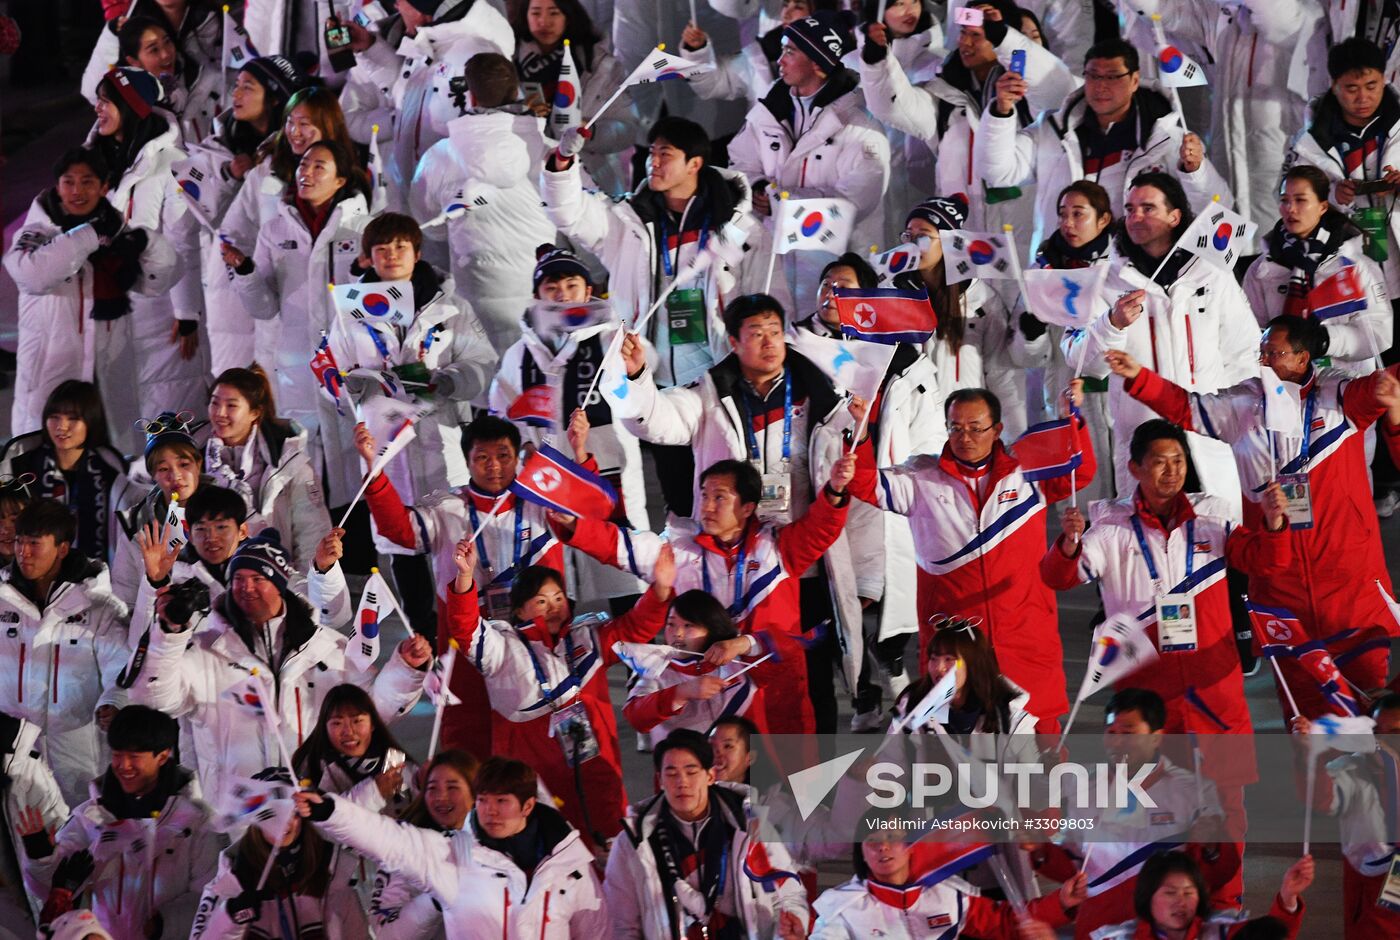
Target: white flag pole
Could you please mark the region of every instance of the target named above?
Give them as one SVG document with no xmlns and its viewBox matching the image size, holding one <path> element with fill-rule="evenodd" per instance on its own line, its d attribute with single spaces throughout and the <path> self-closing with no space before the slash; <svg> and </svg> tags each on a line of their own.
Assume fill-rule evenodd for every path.
<svg viewBox="0 0 1400 940">
<path fill-rule="evenodd" d="M 689 6 L 690 22 L 698 28 L 699 27 L 697 10 L 696 0 L 689 0 Z"/>
<path fill-rule="evenodd" d="M 230 16 L 230 7 L 226 4 L 222 6 L 220 63 L 219 68 L 221 80 L 220 93 L 220 106 L 227 109 L 228 105 L 227 98 L 228 36 L 228 24 Z"/>
<path fill-rule="evenodd" d="M 1266 656 L 1272 666 L 1280 686 L 1283 691 L 1295 718 L 1302 716 L 1292 692 L 1285 679 L 1275 657 L 1270 656 Z"/>
<path fill-rule="evenodd" d="M 764 284 L 764 294 L 771 293 L 771 285 L 779 252 L 778 250 L 782 227 L 781 204 L 788 198 L 788 193 L 785 191 L 778 194 L 776 200 L 770 200 L 770 215 L 773 221 L 773 231 L 770 258 Z M 776 201 L 778 205 L 771 204 Z"/>
<path fill-rule="evenodd" d="M 589 130 L 632 83 L 632 79 L 637 70 L 634 69 L 597 111 L 594 116 L 586 121 L 583 125 L 584 130 Z M 664 52 L 666 43 L 661 43 L 656 46 L 656 51 Z"/>
<path fill-rule="evenodd" d="M 344 528 L 349 517 L 366 490 L 371 481 L 378 474 L 371 470 L 365 475 L 359 488 L 349 504 L 345 512 L 337 524 L 337 528 Z"/>
<path fill-rule="evenodd" d="M 1310 854 L 1311 830 L 1316 779 L 1317 755 L 1313 750 L 1309 741 L 1308 763 L 1306 781 L 1306 798 L 1303 838 L 1303 849 L 1302 853 L 1305 857 Z"/>
<path fill-rule="evenodd" d="M 1002 227 L 1008 244 L 1015 283 L 1029 310 L 1028 291 L 1020 259 L 1018 255 L 1013 224 L 1005 223 Z"/>
<path fill-rule="evenodd" d="M 279 853 L 280 843 L 290 836 L 294 823 L 298 817 L 294 809 L 292 814 L 277 845 L 269 846 L 269 854 L 262 870 L 255 890 L 260 893 L 264 888 L 270 877 L 271 872 Z"/>
<path fill-rule="evenodd" d="M 1073 705 L 1060 738 L 1056 746 L 1056 750 L 1062 749 L 1069 734 L 1082 702 L 1082 697 L 1077 697 Z"/>
<path fill-rule="evenodd" d="M 428 750 L 428 760 L 430 763 L 436 753 L 440 738 L 444 713 L 450 694 L 450 684 L 460 649 L 456 639 L 450 639 L 449 661 L 444 673 L 438 701 L 435 707 L 435 713 Z M 483 625 L 478 624 L 476 629 L 486 629 Z"/>
</svg>

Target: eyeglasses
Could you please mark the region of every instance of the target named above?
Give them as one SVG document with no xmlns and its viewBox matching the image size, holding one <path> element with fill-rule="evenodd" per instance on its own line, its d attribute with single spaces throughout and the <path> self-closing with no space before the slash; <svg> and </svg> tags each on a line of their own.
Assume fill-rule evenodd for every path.
<svg viewBox="0 0 1400 940">
<path fill-rule="evenodd" d="M 1131 70 L 1115 74 L 1106 74 L 1091 72 L 1085 72 L 1083 76 L 1086 82 L 1107 83 L 1117 82 L 1134 74 Z"/>
<path fill-rule="evenodd" d="M 907 229 L 899 235 L 901 243 L 909 244 L 915 242 L 920 236 Z"/>
<path fill-rule="evenodd" d="M 1262 363 L 1268 363 L 1282 359 L 1287 357 L 1301 355 L 1299 352 L 1290 349 L 1274 351 L 1276 350 L 1261 349 L 1259 353 L 1259 361 Z"/>
<path fill-rule="evenodd" d="M 995 425 L 983 426 L 985 427 L 952 425 L 946 425 L 947 434 L 951 437 L 967 436 L 972 437 L 979 436 L 988 432 L 994 429 Z"/>
</svg>

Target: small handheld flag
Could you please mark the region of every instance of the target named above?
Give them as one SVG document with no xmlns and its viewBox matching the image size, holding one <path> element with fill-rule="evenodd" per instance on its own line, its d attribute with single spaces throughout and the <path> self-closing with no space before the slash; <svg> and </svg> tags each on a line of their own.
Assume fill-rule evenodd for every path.
<svg viewBox="0 0 1400 940">
<path fill-rule="evenodd" d="M 687 79 L 694 75 L 714 70 L 714 65 L 707 61 L 692 61 L 667 54 L 663 43 L 643 59 L 599 108 L 597 112 L 583 125 L 585 130 L 590 128 L 629 86 L 677 79 Z"/>
<path fill-rule="evenodd" d="M 521 422 L 532 427 L 554 428 L 556 421 L 555 390 L 549 385 L 537 385 L 526 388 L 507 408 L 506 416 L 508 420 Z"/>
<path fill-rule="evenodd" d="M 458 642 L 454 639 L 449 641 L 449 649 L 434 665 L 434 671 L 441 668 L 440 679 L 437 684 L 439 695 L 434 701 L 435 715 L 430 737 L 427 760 L 431 761 L 436 754 L 440 739 L 443 719 L 446 707 L 451 704 L 461 704 L 460 699 L 451 693 L 450 686 L 459 650 Z M 484 628 L 478 624 L 477 629 Z"/>
<path fill-rule="evenodd" d="M 1263 392 L 1264 424 L 1267 430 L 1293 436 L 1301 436 L 1304 432 L 1301 415 L 1299 389 L 1296 384 L 1282 380 L 1270 365 L 1261 363 L 1258 368 Z"/>
<path fill-rule="evenodd" d="M 345 416 L 343 405 L 344 396 L 343 374 L 339 368 L 329 343 L 327 333 L 322 330 L 320 342 L 310 361 L 310 367 L 322 392 L 330 397 L 336 407 L 338 414 Z"/>
<path fill-rule="evenodd" d="M 197 161 L 191 158 L 179 161 L 170 166 L 170 170 L 176 181 L 177 187 L 186 198 L 186 206 L 197 221 L 208 231 L 212 233 L 218 228 L 215 222 L 219 215 L 217 188 L 212 181 L 208 180 L 203 170 L 197 165 Z"/>
<path fill-rule="evenodd" d="M 1319 321 L 1325 321 L 1365 310 L 1368 306 L 1366 292 L 1361 280 L 1359 266 L 1345 261 L 1342 269 L 1317 284 L 1308 292 L 1307 301 L 1313 317 Z"/>
<path fill-rule="evenodd" d="M 583 121 L 580 92 L 581 83 L 572 53 L 570 41 L 565 38 L 563 47 L 554 97 L 547 125 L 550 136 L 557 140 L 561 132 L 568 127 L 580 125 Z"/>
<path fill-rule="evenodd" d="M 452 647 L 444 656 L 437 657 L 425 676 L 422 685 L 424 693 L 435 707 L 440 704 L 447 706 L 461 705 L 463 701 L 449 689 L 448 675 L 456 655 L 456 648 Z"/>
<path fill-rule="evenodd" d="M 1030 312 L 1042 322 L 1074 329 L 1084 329 L 1100 312 L 1100 290 L 1107 268 L 1102 265 L 1096 267 L 1067 269 L 1031 269 L 1024 272 L 1026 302 Z"/>
<path fill-rule="evenodd" d="M 879 286 L 883 286 L 895 276 L 917 270 L 923 254 L 917 245 L 911 243 L 896 246 L 883 252 L 872 251 L 869 260 L 877 275 Z"/>
<path fill-rule="evenodd" d="M 908 291 L 880 288 L 870 290 L 837 288 L 833 293 L 843 334 L 876 343 L 893 344 L 901 342 L 923 344 L 936 332 L 937 320 L 925 290 Z"/>
<path fill-rule="evenodd" d="M 368 147 L 369 153 L 366 169 L 369 177 L 371 188 L 371 212 L 376 213 L 382 211 L 387 203 L 387 187 L 380 150 L 379 137 L 380 125 L 372 124 Z"/>
<path fill-rule="evenodd" d="M 587 519 L 606 520 L 613 514 L 617 501 L 617 492 L 610 483 L 571 460 L 552 446 L 544 444 L 526 460 L 510 489 L 517 497 L 560 512 Z"/>
<path fill-rule="evenodd" d="M 1068 475 L 1082 466 L 1082 449 L 1077 425 L 1073 417 L 1036 424 L 1027 430 L 1013 445 L 1011 449 L 1019 464 L 1024 479 L 1036 482 Z"/>
<path fill-rule="evenodd" d="M 1175 88 L 1207 85 L 1207 81 L 1204 69 L 1196 62 L 1175 46 L 1170 44 L 1160 44 L 1157 55 L 1159 77 L 1163 86 Z"/>
<path fill-rule="evenodd" d="M 1246 606 L 1250 616 L 1252 628 L 1263 655 L 1271 659 L 1294 659 L 1317 685 L 1320 692 L 1337 714 L 1348 716 L 1360 714 L 1362 709 L 1359 702 L 1348 690 L 1348 686 L 1322 640 L 1308 640 L 1299 619 L 1286 609 L 1269 607 L 1247 600 Z"/>
<path fill-rule="evenodd" d="M 379 657 L 381 624 L 385 607 L 381 599 L 389 590 L 377 567 L 372 569 L 364 587 L 355 616 L 352 632 L 347 642 L 345 654 L 348 661 L 360 672 L 368 672 Z"/>
<path fill-rule="evenodd" d="M 1081 701 L 1114 682 L 1156 661 L 1160 656 L 1147 633 L 1147 624 L 1127 615 L 1119 614 L 1106 621 L 1098 630 L 1091 649 L 1089 664 L 1078 697 Z"/>
<path fill-rule="evenodd" d="M 286 783 L 278 780 L 267 781 L 249 778 L 236 777 L 229 780 L 227 788 L 217 797 L 215 822 L 217 830 L 224 832 L 248 825 L 256 825 L 269 838 L 281 837 L 294 811 L 294 788 Z"/>
<path fill-rule="evenodd" d="M 164 526 L 169 528 L 170 536 L 167 542 L 167 549 L 173 552 L 179 551 L 188 541 L 188 528 L 185 509 L 179 502 L 178 494 L 172 494 L 169 507 L 164 522 Z"/>
<path fill-rule="evenodd" d="M 950 285 L 973 278 L 990 279 L 1016 279 L 1016 268 L 1012 259 L 1013 248 L 1005 235 L 961 230 L 940 230 L 939 234 L 944 252 L 946 283 Z"/>
<path fill-rule="evenodd" d="M 897 723 L 899 730 L 918 731 L 933 721 L 941 726 L 947 724 L 951 703 L 957 691 L 957 669 L 962 668 L 960 659 L 958 665 L 943 675 L 926 696 L 912 707 L 905 719 Z"/>
<path fill-rule="evenodd" d="M 227 70 L 240 70 L 251 60 L 259 56 L 245 30 L 232 16 L 229 7 L 225 5 L 222 11 L 223 16 L 222 25 L 223 68 Z"/>
<path fill-rule="evenodd" d="M 558 302 L 538 300 L 531 304 L 528 315 L 531 326 L 538 336 L 547 341 L 611 320 L 614 316 L 612 305 L 604 299 L 592 299 L 581 302 Z"/>
<path fill-rule="evenodd" d="M 337 312 L 351 321 L 390 324 L 396 326 L 409 326 L 415 317 L 415 298 L 411 280 L 365 283 L 361 282 L 329 286 Z"/>
<path fill-rule="evenodd" d="M 808 199 L 785 199 L 780 202 L 781 219 L 773 251 L 777 254 L 786 254 L 793 251 L 815 250 L 839 254 L 845 251 L 854 225 L 856 214 L 854 205 L 845 199 L 812 198 Z"/>
<path fill-rule="evenodd" d="M 1239 257 L 1252 252 L 1257 225 L 1216 201 L 1198 216 L 1182 234 L 1174 247 L 1188 252 L 1229 273 L 1233 273 L 1234 266 Z M 1162 263 L 1172 256 L 1170 251 Z"/>
</svg>

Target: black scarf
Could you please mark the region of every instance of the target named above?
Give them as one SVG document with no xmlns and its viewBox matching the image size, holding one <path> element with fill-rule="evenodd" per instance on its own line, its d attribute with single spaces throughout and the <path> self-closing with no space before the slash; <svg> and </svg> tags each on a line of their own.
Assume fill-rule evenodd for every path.
<svg viewBox="0 0 1400 940">
<path fill-rule="evenodd" d="M 172 759 L 160 768 L 156 785 L 150 793 L 144 796 L 132 796 L 123 791 L 110 768 L 101 779 L 99 803 L 118 819 L 148 819 L 158 814 L 170 799 L 182 791 L 192 778 L 192 774 Z"/>
<path fill-rule="evenodd" d="M 104 197 L 93 212 L 86 216 L 71 216 L 64 211 L 55 187 L 45 192 L 40 198 L 40 204 L 53 222 L 65 232 L 89 222 L 100 232 L 119 233 L 88 256 L 93 272 L 93 288 L 92 319 L 99 321 L 116 320 L 131 311 L 130 292 L 141 277 L 140 257 L 147 244 L 147 234 L 141 229 L 123 230 L 124 221 L 120 213 Z"/>
<path fill-rule="evenodd" d="M 699 872 L 699 892 L 706 900 L 706 912 L 713 918 L 718 900 L 730 881 L 741 874 L 734 867 L 743 862 L 730 857 L 734 832 L 721 807 L 716 786 L 710 788 L 710 813 L 699 835 L 699 845 L 693 844 L 663 798 L 658 815 L 657 823 L 648 841 L 657 863 L 663 898 L 674 897 L 676 881 L 684 880 L 692 872 Z M 737 918 L 717 924 L 711 922 L 709 935 L 717 940 L 728 940 L 745 936 Z M 672 927 L 673 935 L 679 935 L 681 931 L 673 919 Z M 674 906 L 667 904 L 668 913 L 672 918 L 676 916 Z"/>
<path fill-rule="evenodd" d="M 583 406 L 583 396 L 592 383 L 593 377 L 601 367 L 605 350 L 600 333 L 580 341 L 565 367 L 558 413 L 566 422 L 575 408 Z M 528 394 L 531 389 L 548 387 L 548 377 L 538 365 L 527 347 L 521 358 L 521 396 Z M 586 406 L 585 411 L 591 426 L 598 427 L 612 424 L 611 409 L 602 395 L 598 395 L 596 401 Z M 588 365 L 587 376 L 583 374 L 583 365 Z"/>
<path fill-rule="evenodd" d="M 14 468 L 16 473 L 32 473 L 36 479 L 36 497 L 57 499 L 73 511 L 77 521 L 77 537 L 74 545 L 83 556 L 105 559 L 109 545 L 108 524 L 111 488 L 118 474 L 116 469 L 100 458 L 93 447 L 85 448 L 77 464 L 67 472 L 59 469 L 55 450 L 46 440 L 42 445 L 16 458 Z"/>
<path fill-rule="evenodd" d="M 11 562 L 8 577 L 9 583 L 42 612 L 56 592 L 66 583 L 80 583 L 98 574 L 101 569 L 101 565 L 71 550 L 60 564 L 58 573 L 49 588 L 47 596 L 39 597 L 36 582 L 27 579 L 21 572 L 16 562 Z"/>
<path fill-rule="evenodd" d="M 370 744 L 364 755 L 358 758 L 351 758 L 336 752 L 332 762 L 349 776 L 354 783 L 358 783 L 367 778 L 378 774 L 386 768 L 387 745 L 379 744 L 372 739 Z"/>
<path fill-rule="evenodd" d="M 1113 228 L 1109 226 L 1095 238 L 1082 246 L 1076 247 L 1069 244 L 1058 229 L 1053 232 L 1049 238 L 1042 242 L 1036 257 L 1036 265 L 1056 269 L 1090 268 L 1108 253 L 1112 239 Z"/>
<path fill-rule="evenodd" d="M 1361 234 L 1359 229 L 1339 210 L 1329 209 L 1321 219 L 1317 228 L 1308 236 L 1296 236 L 1286 231 L 1281 221 L 1264 237 L 1268 259 L 1291 270 L 1283 313 L 1307 317 L 1310 312 L 1307 296 L 1314 286 L 1317 268 L 1324 262 L 1338 254 L 1346 241 Z"/>
<path fill-rule="evenodd" d="M 524 828 L 517 834 L 499 839 L 488 836 L 481 828 L 474 814 L 469 817 L 469 824 L 479 844 L 505 855 L 526 874 L 528 882 L 536 868 L 573 829 L 560 813 L 552 808 L 537 803 L 532 810 Z"/>
<path fill-rule="evenodd" d="M 1131 241 L 1120 221 L 1118 231 L 1115 237 L 1115 245 L 1120 255 L 1126 259 L 1132 266 L 1151 279 L 1165 290 L 1170 288 L 1181 274 L 1185 267 L 1194 257 L 1191 253 L 1174 247 L 1170 251 L 1170 256 L 1163 265 L 1161 258 L 1153 258 L 1143 249 Z M 1183 220 L 1174 236 L 1177 236 L 1189 226 L 1192 220 L 1184 215 Z"/>
<path fill-rule="evenodd" d="M 540 51 L 538 46 L 532 43 L 530 48 L 522 54 L 516 63 L 518 75 L 521 82 L 533 82 L 541 85 L 545 101 L 552 101 L 562 62 L 564 46 L 561 42 L 553 51 L 546 53 Z"/>
</svg>

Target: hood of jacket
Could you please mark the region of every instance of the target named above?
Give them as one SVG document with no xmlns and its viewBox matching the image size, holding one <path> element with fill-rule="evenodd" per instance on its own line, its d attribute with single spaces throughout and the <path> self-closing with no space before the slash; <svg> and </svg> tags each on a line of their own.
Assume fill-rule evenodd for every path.
<svg viewBox="0 0 1400 940">
<path fill-rule="evenodd" d="M 485 184 L 501 190 L 529 182 L 531 169 L 530 151 L 525 141 L 525 135 L 539 135 L 542 131 L 543 119 L 522 110 L 515 104 L 503 108 L 469 111 L 447 123 L 447 134 L 462 166 L 468 190 L 475 184 Z"/>
<path fill-rule="evenodd" d="M 89 559 L 71 550 L 60 563 L 58 573 L 50 589 L 50 598 L 61 585 L 69 583 L 79 585 L 89 597 L 104 593 L 110 593 L 110 583 L 106 566 L 100 562 Z M 4 571 L 4 581 L 31 602 L 39 606 L 34 599 L 34 582 L 24 577 L 20 572 L 16 562 L 12 562 Z M 47 606 L 47 597 L 42 606 Z"/>
<path fill-rule="evenodd" d="M 284 655 L 289 655 L 309 642 L 318 630 L 313 610 L 306 600 L 289 589 L 283 591 L 284 617 L 281 639 L 281 645 Z M 234 602 L 232 591 L 226 591 L 213 602 L 212 609 L 241 641 L 250 654 L 256 649 L 251 624 Z"/>
<path fill-rule="evenodd" d="M 1329 90 L 1314 100 L 1312 107 L 1313 119 L 1308 131 L 1323 151 L 1330 151 L 1338 142 L 1334 132 L 1338 125 L 1344 123 L 1341 108 L 1334 94 Z M 1381 122 L 1381 128 L 1388 132 L 1400 121 L 1400 95 L 1388 84 L 1384 89 L 1381 103 L 1373 120 Z"/>
<path fill-rule="evenodd" d="M 145 797 L 135 798 L 128 796 L 121 788 L 111 768 L 92 781 L 89 789 L 91 797 L 114 819 L 133 819 L 150 818 L 158 812 L 162 817 L 170 801 L 180 796 L 194 798 L 190 790 L 194 777 L 191 771 L 177 764 L 173 758 L 160 768 L 156 785 L 152 792 Z"/>
<path fill-rule="evenodd" d="M 1176 117 L 1169 98 L 1150 88 L 1140 87 L 1134 98 L 1135 107 L 1132 113 L 1137 123 L 1135 135 L 1138 148 L 1145 149 L 1159 121 Z M 1046 119 L 1061 140 L 1088 116 L 1089 110 L 1084 89 L 1080 88 L 1071 95 L 1060 110 L 1047 115 Z"/>
</svg>

